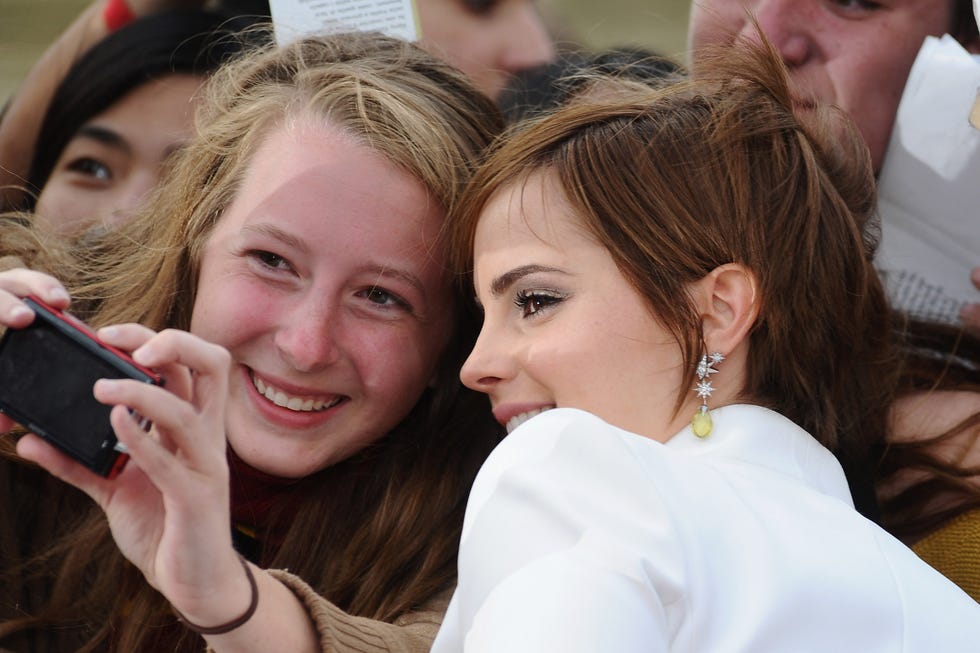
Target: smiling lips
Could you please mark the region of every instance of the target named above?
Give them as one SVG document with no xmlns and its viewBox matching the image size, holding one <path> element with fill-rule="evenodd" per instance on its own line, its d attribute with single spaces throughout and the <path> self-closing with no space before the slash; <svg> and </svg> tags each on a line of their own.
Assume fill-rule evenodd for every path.
<svg viewBox="0 0 980 653">
<path fill-rule="evenodd" d="M 319 412 L 334 407 L 344 400 L 344 396 L 298 396 L 290 395 L 257 377 L 253 372 L 251 376 L 252 382 L 259 393 L 276 405 L 297 412 Z"/>
</svg>

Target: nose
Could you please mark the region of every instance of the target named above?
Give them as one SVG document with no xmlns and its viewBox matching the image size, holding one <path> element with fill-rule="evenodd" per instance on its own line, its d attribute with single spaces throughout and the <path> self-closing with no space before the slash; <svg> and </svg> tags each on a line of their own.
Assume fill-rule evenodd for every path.
<svg viewBox="0 0 980 653">
<path fill-rule="evenodd" d="M 749 42 L 756 43 L 761 40 L 759 30 L 763 33 L 790 69 L 801 66 L 810 58 L 813 45 L 809 30 L 813 29 L 815 17 L 809 7 L 797 0 L 761 0 L 748 6 L 748 11 L 758 20 L 758 27 L 747 17 L 739 36 Z"/>
<path fill-rule="evenodd" d="M 338 360 L 341 350 L 339 343 L 343 326 L 339 312 L 321 302 L 307 300 L 302 302 L 293 310 L 284 315 L 274 335 L 275 346 L 282 357 L 294 369 L 301 372 L 313 371 L 330 365 Z"/>
<path fill-rule="evenodd" d="M 460 373 L 460 380 L 470 389 L 488 394 L 502 381 L 512 376 L 512 372 L 508 369 L 507 359 L 484 326 L 470 354 L 462 366 Z"/>
<path fill-rule="evenodd" d="M 507 23 L 506 44 L 501 53 L 500 66 L 510 74 L 550 62 L 555 58 L 556 53 L 554 44 L 535 5 L 529 1 L 514 5 L 512 20 Z"/>
</svg>

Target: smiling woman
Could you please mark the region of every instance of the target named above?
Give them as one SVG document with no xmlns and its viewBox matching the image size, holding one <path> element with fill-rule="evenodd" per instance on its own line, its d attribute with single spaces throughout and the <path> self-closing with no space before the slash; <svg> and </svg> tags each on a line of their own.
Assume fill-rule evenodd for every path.
<svg viewBox="0 0 980 653">
<path fill-rule="evenodd" d="M 392 430 L 408 414 L 432 377 L 452 332 L 451 296 L 440 261 L 445 257 L 438 233 L 445 218 L 441 203 L 415 178 L 345 129 L 300 112 L 283 128 L 272 130 L 260 144 L 235 196 L 204 246 L 190 331 L 229 350 L 236 362 L 230 381 L 227 428 L 230 445 L 244 462 L 280 477 L 300 478 L 346 459 Z M 322 202 L 323 188 L 330 188 L 329 202 Z"/>
<path fill-rule="evenodd" d="M 841 465 L 886 439 L 900 368 L 887 302 L 860 228 L 875 211 L 873 171 L 861 136 L 839 110 L 804 102 L 793 93 L 777 52 L 764 41 L 754 46 L 703 53 L 698 75 L 657 90 L 602 76 L 564 107 L 499 141 L 466 190 L 450 248 L 462 280 L 470 281 L 484 313 L 482 331 L 460 375 L 467 386 L 488 394 L 495 415 L 511 432 L 484 463 L 471 491 L 460 545 L 458 586 L 431 652 L 777 652 L 970 650 L 980 636 L 980 605 L 899 541 L 855 510 Z"/>
<path fill-rule="evenodd" d="M 166 377 L 158 393 L 120 381 L 98 381 L 94 396 L 113 408 L 112 426 L 131 454 L 130 464 L 113 480 L 97 477 L 29 434 L 18 441 L 17 452 L 87 492 L 99 505 L 87 512 L 17 459 L 6 460 L 0 482 L 36 493 L 46 517 L 5 510 L 0 531 L 8 582 L 0 584 L 0 646 L 24 650 L 78 650 L 83 644 L 114 651 L 198 651 L 201 634 L 218 651 L 427 651 L 451 589 L 465 493 L 480 463 L 502 434 L 482 397 L 460 386 L 457 369 L 476 329 L 444 264 L 444 229 L 482 152 L 503 125 L 498 111 L 462 74 L 413 45 L 376 35 L 346 34 L 248 54 L 209 81 L 200 119 L 201 131 L 178 153 L 158 195 L 128 223 L 66 250 L 23 226 L 20 214 L 0 223 L 0 253 L 17 255 L 58 278 L 23 268 L 0 273 L 0 324 L 19 329 L 32 319 L 20 298 L 33 293 L 61 308 L 69 302 L 59 278 L 73 291 L 75 312 L 100 329 L 100 336 Z M 18 582 L 20 552 L 29 552 L 35 583 Z M 63 517 L 80 511 L 88 515 L 82 529 L 62 529 Z M 128 407 L 153 421 L 149 435 L 134 425 Z"/>
</svg>

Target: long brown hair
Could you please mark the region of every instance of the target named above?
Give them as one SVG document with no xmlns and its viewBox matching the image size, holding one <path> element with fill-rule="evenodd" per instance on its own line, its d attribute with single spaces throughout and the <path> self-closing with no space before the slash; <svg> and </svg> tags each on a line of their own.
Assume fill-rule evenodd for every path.
<svg viewBox="0 0 980 653">
<path fill-rule="evenodd" d="M 980 509 L 980 466 L 967 467 L 941 452 L 946 443 L 956 442 L 959 450 L 980 448 L 980 412 L 973 412 L 940 433 L 918 434 L 885 444 L 876 472 L 878 478 L 882 523 L 889 531 L 906 541 L 914 542 L 958 515 L 973 509 Z M 980 394 L 980 339 L 959 327 L 911 319 L 899 313 L 895 317 L 895 330 L 901 337 L 904 361 L 897 397 L 926 397 L 937 391 L 969 391 Z"/>
<path fill-rule="evenodd" d="M 751 333 L 743 398 L 783 413 L 837 453 L 845 464 L 865 462 L 872 443 L 883 441 L 897 370 L 885 293 L 871 262 L 872 251 L 861 232 L 875 209 L 874 179 L 869 154 L 857 131 L 840 111 L 804 101 L 793 94 L 783 62 L 767 42 L 751 48 L 700 53 L 692 78 L 660 89 L 635 90 L 625 99 L 604 91 L 617 83 L 611 80 L 552 115 L 529 124 L 497 146 L 470 186 L 453 239 L 456 267 L 464 272 L 470 270 L 475 227 L 487 199 L 504 186 L 522 183 L 533 171 L 544 170 L 558 180 L 574 213 L 599 243 L 608 249 L 624 275 L 647 300 L 652 314 L 677 338 L 688 366 L 685 387 L 693 387 L 696 359 L 705 351 L 700 320 L 686 289 L 717 267 L 732 262 L 747 266 L 757 277 L 762 305 Z"/>
<path fill-rule="evenodd" d="M 73 310 L 94 325 L 135 321 L 156 328 L 189 328 L 202 246 L 235 194 L 250 157 L 271 125 L 299 114 L 316 116 L 353 135 L 423 182 L 453 221 L 460 195 L 484 149 L 503 126 L 498 110 L 457 71 L 412 45 L 376 34 L 348 34 L 321 39 L 304 39 L 284 48 L 250 53 L 213 76 L 199 118 L 199 135 L 177 158 L 162 187 L 139 217 L 110 234 L 89 236 L 75 249 L 42 242 L 11 217 L 3 226 L 4 253 L 15 253 L 64 280 L 74 298 Z M 457 371 L 477 332 L 472 314 L 458 309 L 457 331 L 442 358 L 437 378 L 403 422 L 373 447 L 296 483 L 293 494 L 300 504 L 279 547 L 264 553 L 262 562 L 297 573 L 338 606 L 356 615 L 389 621 L 412 610 L 451 587 L 466 495 L 477 468 L 501 435 L 484 397 L 461 387 Z M 102 515 L 97 513 L 34 563 L 51 579 L 51 599 L 43 612 L 0 625 L 0 636 L 34 630 L 78 628 L 86 650 L 196 650 L 201 641 L 178 625 L 166 603 L 116 551 Z M 10 252 L 7 243 L 21 242 L 21 250 Z"/>
</svg>

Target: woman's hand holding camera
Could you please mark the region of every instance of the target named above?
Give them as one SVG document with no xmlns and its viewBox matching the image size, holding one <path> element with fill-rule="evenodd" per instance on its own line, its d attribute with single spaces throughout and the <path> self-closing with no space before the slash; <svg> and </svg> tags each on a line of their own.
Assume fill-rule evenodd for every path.
<svg viewBox="0 0 980 653">
<path fill-rule="evenodd" d="M 165 380 L 164 388 L 123 378 L 98 380 L 93 391 L 98 401 L 113 406 L 110 419 L 117 437 L 130 453 L 131 461 L 114 479 L 102 478 L 32 434 L 18 441 L 18 453 L 89 494 L 105 510 L 113 536 L 122 553 L 142 571 L 149 583 L 165 595 L 178 610 L 196 624 L 222 623 L 246 610 L 251 590 L 230 540 L 229 488 L 224 419 L 231 356 L 225 350 L 184 331 L 166 330 L 159 333 L 138 325 L 128 324 L 99 329 L 98 337 L 108 344 L 131 353 L 135 361 L 158 372 Z M 150 431 L 144 431 L 133 412 L 153 423 Z M 215 597 L 234 597 L 226 602 Z"/>
</svg>

